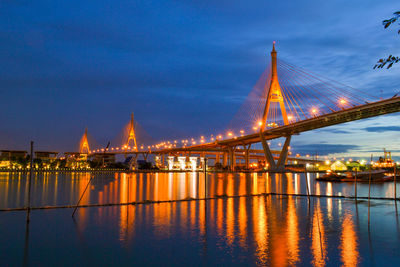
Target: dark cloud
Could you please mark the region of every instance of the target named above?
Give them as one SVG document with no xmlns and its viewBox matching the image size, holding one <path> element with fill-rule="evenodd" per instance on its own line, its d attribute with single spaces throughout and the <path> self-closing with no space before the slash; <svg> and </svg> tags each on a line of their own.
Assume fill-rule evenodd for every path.
<svg viewBox="0 0 400 267">
<path fill-rule="evenodd" d="M 327 129 L 321 129 L 316 131 L 322 132 L 326 132 L 340 134 L 348 134 L 353 133 L 349 130 L 339 129 L 325 128 Z"/>
<path fill-rule="evenodd" d="M 295 145 L 293 148 L 295 152 L 296 153 L 325 156 L 323 155 L 325 155 L 337 153 L 345 153 L 356 149 L 360 146 L 356 145 L 352 145 L 332 144 L 306 144 L 304 145 Z"/>
<path fill-rule="evenodd" d="M 364 128 L 365 131 L 370 132 L 379 132 L 377 133 L 392 131 L 400 131 L 400 126 L 370 126 L 372 127 L 368 127 Z"/>
</svg>

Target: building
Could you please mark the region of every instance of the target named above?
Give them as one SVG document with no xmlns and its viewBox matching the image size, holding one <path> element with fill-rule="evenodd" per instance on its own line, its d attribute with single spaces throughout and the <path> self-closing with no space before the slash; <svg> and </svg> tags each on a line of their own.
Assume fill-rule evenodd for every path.
<svg viewBox="0 0 400 267">
<path fill-rule="evenodd" d="M 334 162 L 331 166 L 331 170 L 334 171 L 347 171 L 347 167 L 346 164 L 338 160 Z"/>
<path fill-rule="evenodd" d="M 25 168 L 26 166 L 28 161 L 27 156 L 27 151 L 13 150 L 0 150 L 0 168 Z"/>
<path fill-rule="evenodd" d="M 110 164 L 114 164 L 116 161 L 116 154 L 114 153 L 108 153 L 101 152 L 103 153 L 95 153 L 91 154 L 91 160 L 96 163 L 97 163 L 99 167 L 102 166 Z"/>
<path fill-rule="evenodd" d="M 74 152 L 65 152 L 64 154 L 66 162 L 66 164 L 65 166 L 69 168 L 85 168 L 89 167 L 89 165 L 87 161 L 88 157 L 88 154 L 86 153 Z"/>
<path fill-rule="evenodd" d="M 45 162 L 52 162 L 56 160 L 59 152 L 51 151 L 35 151 L 35 159 L 39 159 Z"/>
<path fill-rule="evenodd" d="M 27 151 L 15 150 L 0 150 L 0 160 L 3 161 L 3 160 L 6 161 L 14 160 L 20 158 L 26 158 L 27 154 Z"/>
</svg>

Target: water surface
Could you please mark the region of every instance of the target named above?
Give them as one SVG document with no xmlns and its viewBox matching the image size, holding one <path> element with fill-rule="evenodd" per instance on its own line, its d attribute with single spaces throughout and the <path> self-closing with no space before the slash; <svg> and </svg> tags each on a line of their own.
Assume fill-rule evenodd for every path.
<svg viewBox="0 0 400 267">
<path fill-rule="evenodd" d="M 400 235 L 397 208 L 393 200 L 375 200 L 371 202 L 370 223 L 368 227 L 368 202 L 333 198 L 313 198 L 285 196 L 261 195 L 203 200 L 152 204 L 82 208 L 78 209 L 74 221 L 71 217 L 72 209 L 32 210 L 30 226 L 26 227 L 24 212 L 0 212 L 0 266 L 42 265 L 55 266 L 119 265 L 124 266 L 141 265 L 185 266 L 220 265 L 264 265 L 279 266 L 310 265 L 317 266 L 332 265 L 396 266 L 399 259 Z M 237 196 L 272 192 L 306 194 L 306 182 L 312 194 L 354 196 L 354 184 L 316 182 L 313 175 L 295 174 L 279 175 L 257 174 L 208 174 L 206 185 L 202 173 L 116 174 L 95 174 L 81 204 L 110 203 L 122 203 L 147 200 L 174 200 L 204 197 L 205 192 L 209 196 Z M 44 173 L 35 175 L 32 185 L 32 206 L 75 205 L 93 174 L 87 173 Z M 24 207 L 27 193 L 26 175 L 16 173 L 0 173 L 0 208 Z M 373 196 L 393 197 L 393 183 L 372 184 L 371 192 Z M 368 196 L 368 184 L 358 184 L 358 196 Z"/>
</svg>

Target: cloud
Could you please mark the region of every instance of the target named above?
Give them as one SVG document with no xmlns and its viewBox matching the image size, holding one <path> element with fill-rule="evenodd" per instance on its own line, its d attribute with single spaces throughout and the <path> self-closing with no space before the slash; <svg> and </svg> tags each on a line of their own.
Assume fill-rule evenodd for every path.
<svg viewBox="0 0 400 267">
<path fill-rule="evenodd" d="M 400 131 L 400 126 L 370 126 L 372 127 L 368 127 L 364 128 L 365 131 L 370 132 L 376 132 L 378 133 L 392 131 Z"/>
<path fill-rule="evenodd" d="M 340 134 L 348 134 L 353 133 L 349 130 L 339 129 L 334 129 L 328 128 L 330 129 L 322 129 L 317 131 L 322 132 L 326 132 Z"/>
<path fill-rule="evenodd" d="M 313 144 L 295 145 L 293 149 L 297 153 L 314 155 L 317 154 L 321 156 L 330 154 L 339 153 L 345 153 L 354 150 L 358 149 L 359 147 L 358 145 L 354 145 L 332 144 L 324 144 L 318 143 L 320 144 Z"/>
</svg>

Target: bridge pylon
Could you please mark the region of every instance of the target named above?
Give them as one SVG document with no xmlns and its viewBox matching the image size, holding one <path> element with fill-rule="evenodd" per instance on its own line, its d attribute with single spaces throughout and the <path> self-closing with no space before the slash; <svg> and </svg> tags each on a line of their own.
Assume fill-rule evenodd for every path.
<svg viewBox="0 0 400 267">
<path fill-rule="evenodd" d="M 128 134 L 127 139 L 124 145 L 126 151 L 130 145 L 131 143 L 134 151 L 138 151 L 138 148 L 136 140 L 136 136 L 134 122 L 134 115 L 135 114 L 131 113 L 131 119 L 129 125 L 129 130 Z"/>
<path fill-rule="evenodd" d="M 273 42 L 273 47 L 271 53 L 271 74 L 267 97 L 260 128 L 260 137 L 264 152 L 266 160 L 269 165 L 269 169 L 274 170 L 283 170 L 286 162 L 289 147 L 291 139 L 290 135 L 286 136 L 286 139 L 277 163 L 275 161 L 263 133 L 265 130 L 267 121 L 272 117 L 270 112 L 271 104 L 276 103 L 278 104 L 280 109 L 284 125 L 290 124 L 289 123 L 284 100 L 284 95 L 281 89 L 278 78 L 277 65 L 277 52 L 275 49 L 275 42 Z M 273 121 L 272 123 L 272 127 L 275 126 Z M 267 87 L 267 84 L 264 86 Z"/>
<path fill-rule="evenodd" d="M 84 153 L 89 154 L 90 148 L 88 140 L 87 129 L 86 127 L 85 130 L 83 137 L 82 135 L 82 137 L 80 142 L 79 153 Z"/>
</svg>

